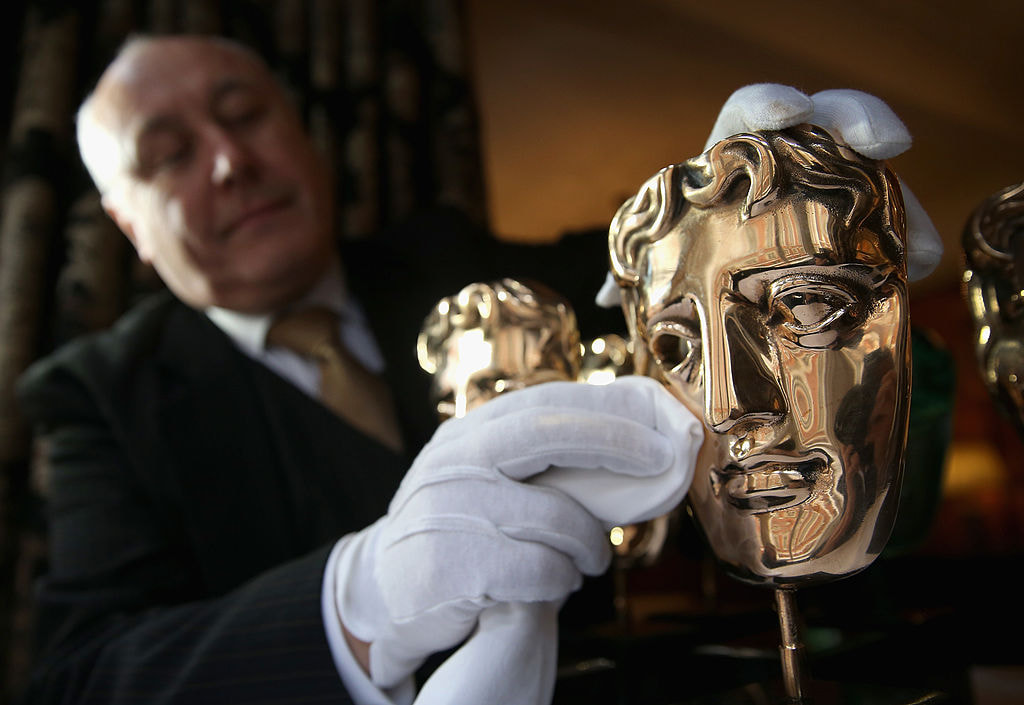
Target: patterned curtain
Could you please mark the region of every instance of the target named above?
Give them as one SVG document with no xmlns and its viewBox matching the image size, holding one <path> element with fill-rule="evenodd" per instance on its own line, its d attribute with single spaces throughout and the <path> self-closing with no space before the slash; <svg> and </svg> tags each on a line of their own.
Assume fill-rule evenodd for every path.
<svg viewBox="0 0 1024 705">
<path fill-rule="evenodd" d="M 159 0 L 35 0 L 26 4 L 8 3 L 0 19 L 6 29 L 1 57 L 9 68 L 0 108 L 3 179 L 0 188 L 0 686 L 0 705 L 8 700 L 29 666 L 32 583 L 47 560 L 41 506 L 46 486 L 46 468 L 33 460 L 33 441 L 15 406 L 12 391 L 16 378 L 33 360 L 74 337 L 109 325 L 140 295 L 160 285 L 151 272 L 137 263 L 124 239 L 100 208 L 99 198 L 80 163 L 73 135 L 73 112 L 127 36 L 132 33 L 200 33 L 227 36 L 247 44 L 263 55 L 296 99 L 317 145 L 333 166 L 336 177 L 339 237 L 366 238 L 419 207 L 455 205 L 484 223 L 486 210 L 475 108 L 468 78 L 462 8 L 458 0 Z"/>
</svg>

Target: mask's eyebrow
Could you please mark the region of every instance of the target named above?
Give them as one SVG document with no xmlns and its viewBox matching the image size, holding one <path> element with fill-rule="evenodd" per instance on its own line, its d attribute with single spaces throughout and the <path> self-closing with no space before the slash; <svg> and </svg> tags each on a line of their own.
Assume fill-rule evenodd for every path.
<svg viewBox="0 0 1024 705">
<path fill-rule="evenodd" d="M 867 265 L 852 263 L 846 263 L 835 265 L 810 264 L 783 268 L 775 268 L 746 273 L 740 273 L 733 277 L 733 290 L 749 302 L 756 303 L 764 300 L 770 287 L 778 281 L 789 277 L 815 279 L 825 282 L 837 279 L 846 284 L 870 285 L 882 279 L 884 275 L 875 268 Z"/>
</svg>

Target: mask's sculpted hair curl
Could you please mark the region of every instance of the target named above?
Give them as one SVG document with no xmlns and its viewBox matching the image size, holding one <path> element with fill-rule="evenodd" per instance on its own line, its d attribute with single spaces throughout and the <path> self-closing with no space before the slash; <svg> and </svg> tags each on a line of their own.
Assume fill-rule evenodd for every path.
<svg viewBox="0 0 1024 705">
<path fill-rule="evenodd" d="M 737 135 L 718 142 L 705 153 L 682 163 L 666 167 L 643 185 L 637 195 L 626 201 L 616 214 L 608 231 L 612 273 L 621 287 L 639 287 L 645 249 L 669 233 L 689 208 L 708 208 L 730 205 L 742 196 L 741 218 L 748 219 L 765 212 L 775 201 L 796 192 L 831 205 L 839 231 L 834 236 L 851 260 L 860 234 L 869 231 L 882 235 L 876 245 L 896 267 L 905 267 L 905 229 L 901 196 L 896 176 L 881 162 L 867 159 L 839 145 L 822 129 L 806 125 L 779 131 Z"/>
<path fill-rule="evenodd" d="M 1024 287 L 1024 183 L 1019 183 L 1001 190 L 985 200 L 971 215 L 964 230 L 963 245 L 969 269 L 1001 277 L 1013 282 L 1017 293 Z"/>
</svg>

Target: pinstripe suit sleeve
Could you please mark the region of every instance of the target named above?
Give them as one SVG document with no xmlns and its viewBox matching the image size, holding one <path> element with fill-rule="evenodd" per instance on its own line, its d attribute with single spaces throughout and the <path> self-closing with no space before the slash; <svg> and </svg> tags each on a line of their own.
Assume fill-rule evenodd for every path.
<svg viewBox="0 0 1024 705">
<path fill-rule="evenodd" d="M 282 704 L 351 703 L 331 657 L 321 617 L 321 587 L 329 545 L 282 562 L 275 560 L 236 585 L 214 589 L 206 583 L 187 540 L 190 535 L 138 470 L 142 463 L 124 441 L 122 430 L 103 413 L 102 395 L 84 382 L 65 362 L 44 365 L 29 374 L 19 389 L 29 415 L 40 427 L 50 478 L 49 506 L 50 562 L 37 596 L 38 627 L 36 667 L 24 699 L 26 703 L 102 703 L 106 705 L 181 703 Z"/>
</svg>

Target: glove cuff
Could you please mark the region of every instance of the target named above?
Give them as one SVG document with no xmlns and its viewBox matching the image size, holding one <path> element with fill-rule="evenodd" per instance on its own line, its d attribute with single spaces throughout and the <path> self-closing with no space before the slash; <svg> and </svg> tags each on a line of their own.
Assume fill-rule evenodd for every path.
<svg viewBox="0 0 1024 705">
<path fill-rule="evenodd" d="M 335 601 L 337 611 L 346 629 L 359 640 L 370 643 L 370 679 L 377 688 L 390 689 L 402 683 L 424 662 L 425 656 L 413 645 L 412 649 L 407 648 L 400 635 L 396 634 L 376 579 L 374 567 L 376 562 L 378 537 L 383 528 L 382 519 L 360 532 L 345 537 L 339 540 L 335 579 Z"/>
<path fill-rule="evenodd" d="M 380 637 L 389 621 L 387 609 L 375 580 L 373 568 L 374 547 L 378 522 L 360 532 L 343 537 L 338 544 L 338 559 L 336 564 L 335 599 L 337 610 L 346 629 L 358 639 L 371 643 Z"/>
</svg>

